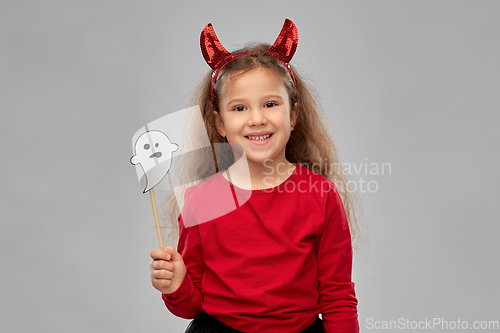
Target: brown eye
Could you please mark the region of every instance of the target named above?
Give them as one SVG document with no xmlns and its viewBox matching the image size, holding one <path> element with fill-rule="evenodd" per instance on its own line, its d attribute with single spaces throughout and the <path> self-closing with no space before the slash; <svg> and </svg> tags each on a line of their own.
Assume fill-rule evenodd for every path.
<svg viewBox="0 0 500 333">
<path fill-rule="evenodd" d="M 269 102 L 265 104 L 265 107 L 269 108 L 273 107 L 277 105 L 277 103 L 273 102 Z"/>
<path fill-rule="evenodd" d="M 243 106 L 237 106 L 232 109 L 235 111 L 239 111 L 237 112 L 245 111 L 245 107 Z"/>
</svg>

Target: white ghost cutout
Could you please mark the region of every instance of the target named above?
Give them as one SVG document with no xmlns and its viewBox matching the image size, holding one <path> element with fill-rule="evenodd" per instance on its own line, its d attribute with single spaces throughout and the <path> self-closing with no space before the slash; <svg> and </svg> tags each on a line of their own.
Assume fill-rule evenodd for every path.
<svg viewBox="0 0 500 333">
<path fill-rule="evenodd" d="M 144 177 L 141 178 L 140 185 L 145 187 L 143 193 L 147 192 L 157 185 L 165 176 L 168 172 L 172 163 L 173 153 L 178 150 L 179 146 L 176 144 L 171 142 L 166 134 L 157 130 L 151 130 L 140 135 L 136 142 L 134 147 L 135 155 L 131 157 L 131 162 L 134 166 L 139 163 L 144 172 Z"/>
</svg>

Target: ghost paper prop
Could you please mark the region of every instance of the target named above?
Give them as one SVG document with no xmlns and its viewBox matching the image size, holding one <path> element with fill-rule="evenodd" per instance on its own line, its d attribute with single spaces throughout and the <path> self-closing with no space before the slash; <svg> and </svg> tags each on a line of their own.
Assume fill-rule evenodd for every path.
<svg viewBox="0 0 500 333">
<path fill-rule="evenodd" d="M 201 224 L 225 215 L 237 209 L 248 201 L 252 194 L 252 191 L 238 189 L 231 185 L 231 180 L 245 188 L 251 187 L 250 172 L 246 155 L 242 146 L 228 143 L 210 143 L 204 120 L 199 105 L 186 109 L 170 113 L 149 123 L 136 132 L 132 138 L 133 157 L 129 160 L 135 167 L 139 183 L 144 193 L 149 192 L 153 205 L 153 210 L 156 210 L 155 191 L 161 200 L 173 194 L 183 217 L 185 227 Z M 189 197 L 190 202 L 197 206 L 196 211 L 190 210 L 191 204 L 184 209 L 187 189 L 192 187 L 191 193 L 198 192 L 196 197 Z M 203 182 L 209 183 L 217 181 L 216 186 L 203 187 L 204 191 L 196 191 L 196 186 Z M 229 166 L 237 166 L 234 173 L 229 171 Z M 223 171 L 230 181 L 224 180 Z"/>
<path fill-rule="evenodd" d="M 154 188 L 173 188 L 172 180 L 174 171 L 176 162 L 182 162 L 184 153 L 192 153 L 204 147 L 210 147 L 210 142 L 206 133 L 200 133 L 200 143 L 194 146 L 189 142 L 193 141 L 187 137 L 186 129 L 191 125 L 194 120 L 198 122 L 203 122 L 199 106 L 196 106 L 170 113 L 149 123 L 138 130 L 132 137 L 132 147 L 133 155 L 129 161 L 134 165 L 139 183 L 144 193 L 149 192 Z"/>
<path fill-rule="evenodd" d="M 143 192 L 147 192 L 157 185 L 165 176 L 168 172 L 172 163 L 173 153 L 178 150 L 179 146 L 176 144 L 171 142 L 167 135 L 161 131 L 153 130 L 144 133 L 138 138 L 135 144 L 135 154 L 131 159 L 131 163 L 135 165 L 139 164 L 144 172 L 144 176 L 140 181 L 141 185 L 145 180 L 145 188 Z"/>
</svg>

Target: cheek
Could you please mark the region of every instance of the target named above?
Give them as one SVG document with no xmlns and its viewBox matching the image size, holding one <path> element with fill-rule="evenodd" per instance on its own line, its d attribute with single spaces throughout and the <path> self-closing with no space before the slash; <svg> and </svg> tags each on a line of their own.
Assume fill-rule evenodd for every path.
<svg viewBox="0 0 500 333">
<path fill-rule="evenodd" d="M 291 116 L 287 109 L 285 108 L 278 113 L 280 114 L 276 114 L 276 120 L 281 126 L 286 127 L 290 126 L 291 122 Z"/>
</svg>

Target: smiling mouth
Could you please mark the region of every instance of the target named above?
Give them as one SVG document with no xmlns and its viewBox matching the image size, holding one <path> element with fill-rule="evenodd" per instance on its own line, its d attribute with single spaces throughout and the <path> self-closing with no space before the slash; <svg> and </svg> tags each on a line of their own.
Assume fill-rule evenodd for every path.
<svg viewBox="0 0 500 333">
<path fill-rule="evenodd" d="M 253 141 L 264 141 L 270 138 L 273 134 L 274 133 L 271 133 L 266 135 L 260 136 L 245 136 L 245 138 L 246 138 Z"/>
</svg>

